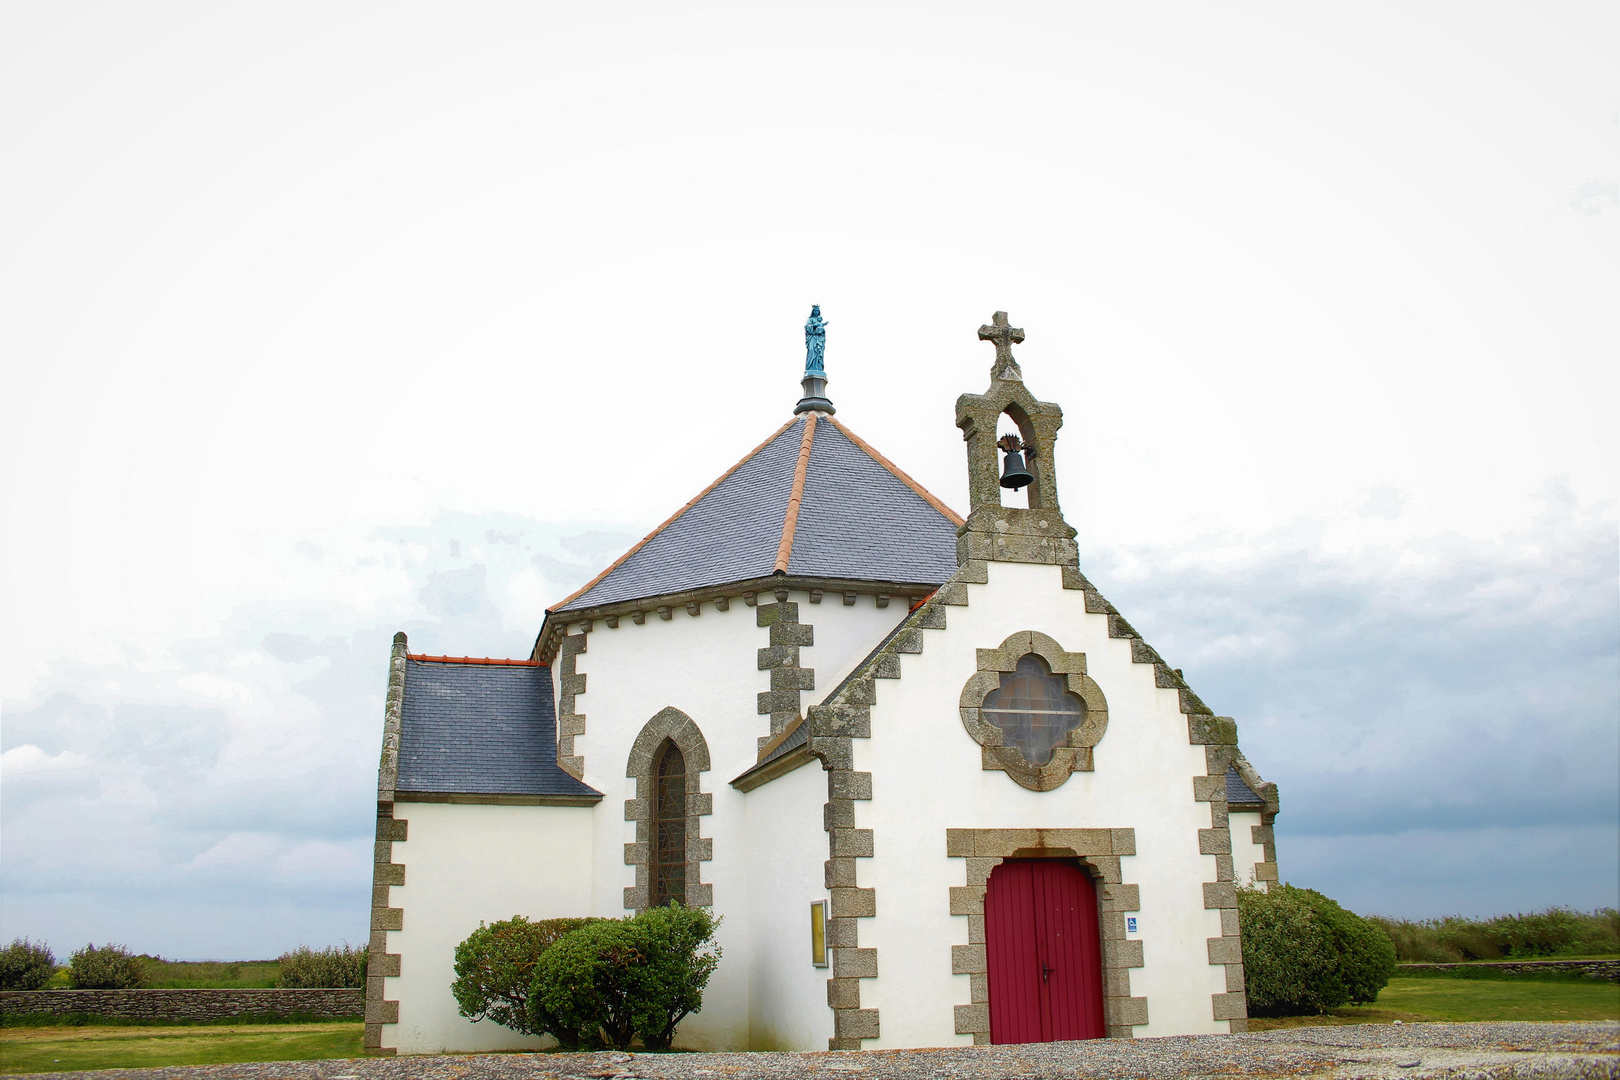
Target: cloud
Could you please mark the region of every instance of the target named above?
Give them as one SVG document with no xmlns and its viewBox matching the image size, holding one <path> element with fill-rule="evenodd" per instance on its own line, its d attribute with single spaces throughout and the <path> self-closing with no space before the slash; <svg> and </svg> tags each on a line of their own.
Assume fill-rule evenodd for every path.
<svg viewBox="0 0 1620 1080">
<path fill-rule="evenodd" d="M 366 939 L 375 774 L 386 661 L 393 632 L 405 628 L 416 650 L 487 655 L 526 655 L 545 607 L 599 566 L 572 554 L 568 540 L 609 533 L 601 525 L 544 523 L 503 515 L 442 515 L 423 527 L 374 530 L 355 535 L 286 536 L 260 595 L 238 606 L 211 635 L 166 641 L 149 637 L 117 663 L 57 659 L 23 699 L 7 700 L 0 737 L 5 871 L 0 936 L 23 934 L 63 942 L 117 938 L 166 955 L 271 956 L 301 942 L 317 945 Z"/>
<path fill-rule="evenodd" d="M 1443 535 L 1343 545 L 1333 523 L 1305 523 L 1254 537 L 1085 552 L 1084 570 L 1217 711 L 1237 717 L 1246 754 L 1283 792 L 1278 828 L 1284 875 L 1366 910 L 1402 914 L 1615 902 L 1616 712 L 1620 705 L 1616 538 L 1610 510 L 1583 508 L 1557 484 L 1543 492 L 1543 512 L 1495 540 Z M 0 937 L 24 934 L 57 942 L 116 939 L 171 956 L 272 956 L 293 945 L 365 940 L 377 746 L 389 640 L 406 629 L 414 652 L 526 655 L 544 609 L 615 556 L 635 530 L 541 522 L 510 515 L 444 515 L 423 526 L 283 538 L 277 574 L 208 636 L 148 640 L 120 661 L 56 660 L 26 698 L 8 701 L 0 738 L 5 869 Z M 1366 513 L 1400 512 L 1401 497 L 1390 488 L 1368 496 Z M 321 560 L 298 557 L 298 543 L 319 543 Z"/>
<path fill-rule="evenodd" d="M 1413 842 L 1412 836 L 1447 836 L 1490 863 L 1512 850 L 1518 874 L 1545 875 L 1535 903 L 1614 904 L 1620 813 L 1620 612 L 1620 557 L 1611 508 L 1583 511 L 1558 484 L 1543 491 L 1543 512 L 1502 537 L 1481 541 L 1448 534 L 1333 554 L 1311 539 L 1316 529 L 1286 529 L 1246 541 L 1209 542 L 1192 549 L 1096 553 L 1083 564 L 1094 581 L 1216 711 L 1236 717 L 1244 750 L 1264 776 L 1280 785 L 1283 810 L 1277 822 L 1284 874 L 1310 864 L 1318 885 L 1335 896 L 1363 890 L 1367 868 L 1349 853 L 1375 850 L 1394 890 L 1377 909 L 1431 914 L 1438 886 L 1399 896 L 1401 873 L 1419 879 L 1432 844 Z M 1554 866 L 1553 848 L 1512 846 L 1526 830 L 1599 837 L 1599 844 L 1572 866 Z M 1522 885 L 1467 886 L 1459 878 L 1452 907 L 1468 903 L 1483 911 L 1521 902 Z M 1302 852 L 1343 851 L 1346 858 L 1289 863 L 1295 842 Z"/>
<path fill-rule="evenodd" d="M 462 569 L 432 574 L 420 592 L 422 604 L 429 614 L 440 616 L 478 616 L 496 614 L 485 585 L 486 568 L 479 564 Z"/>
<path fill-rule="evenodd" d="M 1569 209 L 1585 216 L 1596 216 L 1620 206 L 1620 184 L 1614 181 L 1592 180 L 1578 185 L 1570 194 L 1568 205 Z"/>
</svg>

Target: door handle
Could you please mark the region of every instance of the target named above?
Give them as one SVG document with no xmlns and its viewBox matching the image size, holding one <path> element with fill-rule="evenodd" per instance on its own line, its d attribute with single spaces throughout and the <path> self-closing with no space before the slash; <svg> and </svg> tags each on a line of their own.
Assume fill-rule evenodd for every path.
<svg viewBox="0 0 1620 1080">
<path fill-rule="evenodd" d="M 1047 983 L 1049 974 L 1056 969 L 1042 963 L 1041 971 L 1043 983 Z"/>
</svg>

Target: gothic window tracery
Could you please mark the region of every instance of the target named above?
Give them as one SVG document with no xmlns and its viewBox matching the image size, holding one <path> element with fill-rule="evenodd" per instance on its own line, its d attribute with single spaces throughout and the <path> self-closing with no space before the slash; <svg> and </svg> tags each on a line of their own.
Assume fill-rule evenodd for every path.
<svg viewBox="0 0 1620 1080">
<path fill-rule="evenodd" d="M 713 858 L 713 840 L 703 835 L 702 818 L 713 812 L 713 796 L 703 790 L 703 775 L 710 769 L 709 747 L 700 729 L 686 713 L 669 705 L 649 719 L 633 742 L 626 763 L 626 776 L 634 781 L 634 797 L 625 801 L 625 820 L 635 822 L 635 842 L 625 844 L 625 863 L 635 868 L 635 884 L 624 889 L 624 908 L 637 913 L 676 902 L 693 908 L 713 905 L 713 886 L 703 881 L 701 864 Z"/>
<path fill-rule="evenodd" d="M 686 795 L 686 765 L 684 756 L 672 740 L 666 740 L 660 750 L 654 768 L 653 844 L 651 872 L 651 906 L 656 907 L 685 902 L 687 800 Z"/>
</svg>

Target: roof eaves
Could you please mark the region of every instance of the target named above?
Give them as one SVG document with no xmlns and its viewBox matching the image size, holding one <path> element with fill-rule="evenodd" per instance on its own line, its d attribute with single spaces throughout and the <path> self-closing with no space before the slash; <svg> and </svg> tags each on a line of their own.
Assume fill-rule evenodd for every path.
<svg viewBox="0 0 1620 1080">
<path fill-rule="evenodd" d="M 553 609 L 547 612 L 531 655 L 544 666 L 554 647 L 557 634 L 571 624 L 642 611 L 652 611 L 661 606 L 680 608 L 689 603 L 711 603 L 722 597 L 729 598 L 746 597 L 750 594 L 769 593 L 775 590 L 809 591 L 818 590 L 831 594 L 853 592 L 898 598 L 927 598 L 940 588 L 939 582 L 906 582 L 806 575 L 774 574 L 692 589 L 609 602 L 564 612 Z"/>
<path fill-rule="evenodd" d="M 581 790 L 575 793 L 508 793 L 448 792 L 417 790 L 398 792 L 397 802 L 490 805 L 589 806 L 597 805 L 605 796 L 586 785 L 580 784 Z"/>
<path fill-rule="evenodd" d="M 547 666 L 536 659 L 508 659 L 483 657 L 483 658 L 464 656 L 460 657 L 446 656 L 435 656 L 424 654 L 407 654 L 407 659 L 411 661 L 482 666 L 513 666 L 536 667 Z"/>
</svg>

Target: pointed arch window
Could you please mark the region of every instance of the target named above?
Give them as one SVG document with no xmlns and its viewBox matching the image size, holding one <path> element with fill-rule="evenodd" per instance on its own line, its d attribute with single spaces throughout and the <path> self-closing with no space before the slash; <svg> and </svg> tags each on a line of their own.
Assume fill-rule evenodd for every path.
<svg viewBox="0 0 1620 1080">
<path fill-rule="evenodd" d="M 710 768 L 709 750 L 702 732 L 687 714 L 669 705 L 648 720 L 634 740 L 627 759 L 625 775 L 635 781 L 635 797 L 625 801 L 626 820 L 635 822 L 635 842 L 625 844 L 625 863 L 635 868 L 635 884 L 624 889 L 624 908 L 638 913 L 674 902 L 693 907 L 713 906 L 713 885 L 703 881 L 702 863 L 713 859 L 713 839 L 702 835 L 702 818 L 713 812 L 713 795 L 704 791 L 703 776 Z"/>
<path fill-rule="evenodd" d="M 665 739 L 654 762 L 654 795 L 652 813 L 653 838 L 650 904 L 654 907 L 686 902 L 686 842 L 687 818 L 686 765 L 684 755 L 672 740 Z"/>
</svg>

